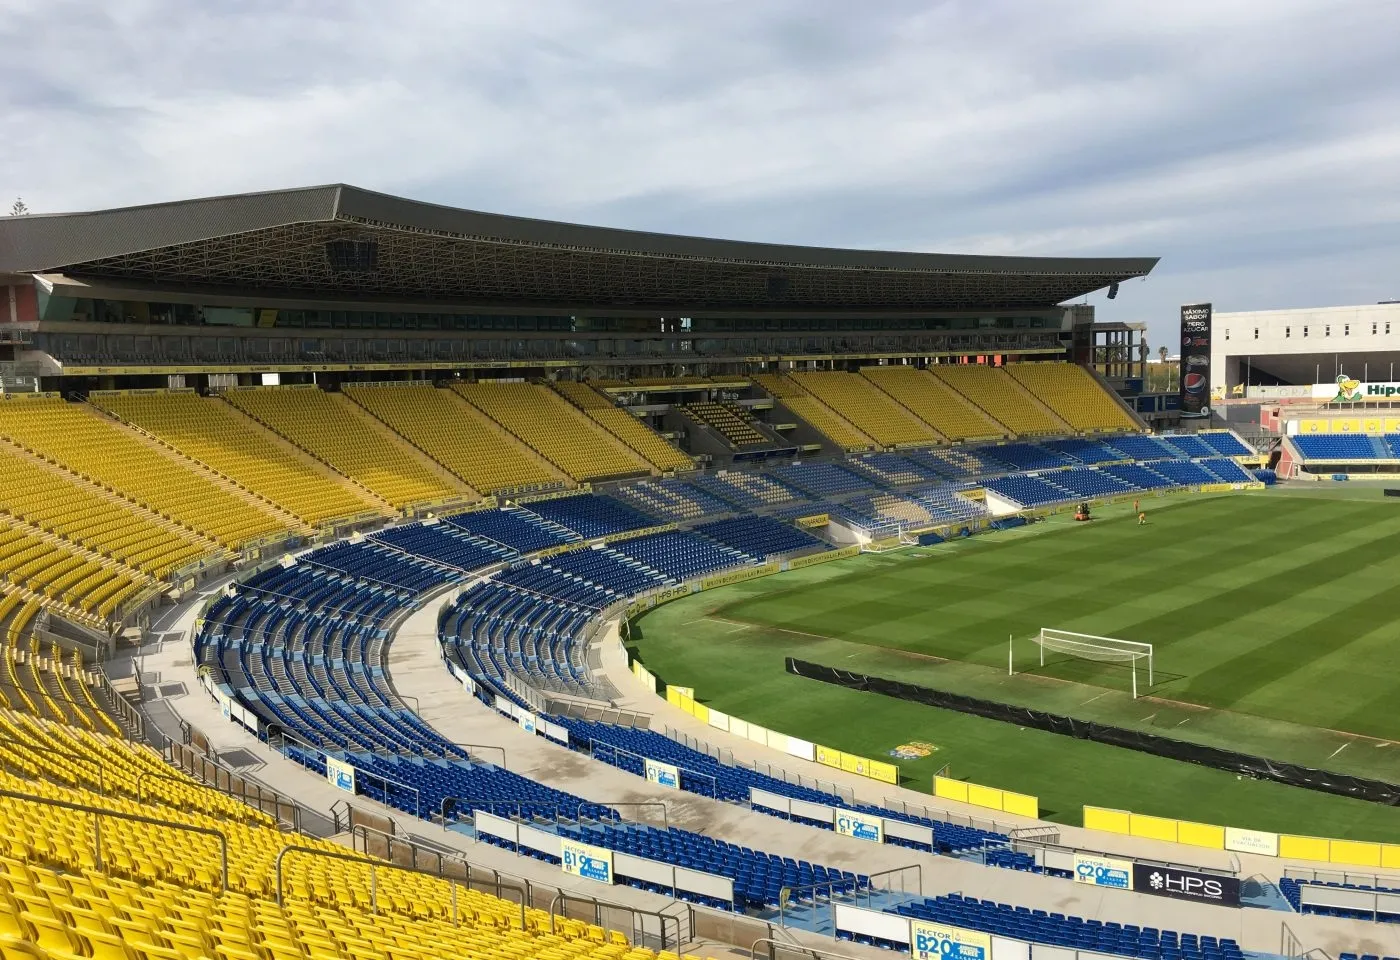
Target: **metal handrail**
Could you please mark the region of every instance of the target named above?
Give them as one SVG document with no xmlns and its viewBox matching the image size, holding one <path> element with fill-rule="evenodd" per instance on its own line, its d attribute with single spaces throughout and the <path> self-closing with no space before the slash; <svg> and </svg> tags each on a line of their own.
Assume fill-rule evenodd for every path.
<svg viewBox="0 0 1400 960">
<path fill-rule="evenodd" d="M 822 952 L 810 947 L 794 943 L 780 941 L 770 937 L 764 937 L 754 941 L 750 948 L 750 960 L 758 960 L 758 946 L 765 943 L 769 945 L 768 955 L 771 960 L 775 957 L 774 947 L 779 947 L 785 950 L 804 953 L 809 955 L 815 960 L 857 960 L 849 955 Z"/>
<path fill-rule="evenodd" d="M 23 748 L 30 751 L 48 754 L 95 765 L 98 771 L 99 794 L 106 795 L 104 765 L 101 761 L 89 756 L 85 756 L 51 748 L 8 737 L 0 737 L 0 745 L 10 745 Z"/>
<path fill-rule="evenodd" d="M 229 871 L 228 839 L 226 834 L 210 828 L 133 814 L 8 790 L 0 789 L 0 796 L 93 814 L 94 818 L 94 859 L 97 869 L 102 869 L 102 849 L 101 818 L 105 817 L 142 823 L 212 836 L 220 842 L 221 860 L 221 892 L 227 892 Z"/>
</svg>

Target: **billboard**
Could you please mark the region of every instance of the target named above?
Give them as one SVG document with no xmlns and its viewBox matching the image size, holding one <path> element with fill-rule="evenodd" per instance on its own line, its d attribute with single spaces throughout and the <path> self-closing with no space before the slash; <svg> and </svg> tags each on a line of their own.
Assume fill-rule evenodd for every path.
<svg viewBox="0 0 1400 960">
<path fill-rule="evenodd" d="M 1400 396 L 1400 382 L 1389 381 L 1369 382 L 1342 374 L 1337 376 L 1333 382 L 1313 384 L 1310 393 L 1312 398 L 1326 403 L 1346 404 L 1373 401 L 1392 401 Z"/>
<path fill-rule="evenodd" d="M 333 786 L 341 790 L 351 793 L 355 793 L 355 766 L 331 756 L 326 756 L 326 773 L 327 781 Z"/>
<path fill-rule="evenodd" d="M 571 875 L 608 884 L 613 884 L 613 863 L 611 850 L 582 843 L 566 838 L 561 838 L 561 865 L 564 872 Z"/>
<path fill-rule="evenodd" d="M 991 960 L 991 934 L 944 925 L 916 919 L 911 921 L 911 952 L 914 960 Z"/>
<path fill-rule="evenodd" d="M 533 713 L 521 712 L 517 717 L 517 721 L 522 730 L 527 733 L 532 735 L 536 734 L 538 727 L 538 719 Z"/>
<path fill-rule="evenodd" d="M 1133 869 L 1133 888 L 1142 892 L 1177 899 L 1228 906 L 1240 907 L 1240 882 L 1237 877 L 1208 874 L 1171 867 L 1135 863 Z"/>
<path fill-rule="evenodd" d="M 1129 890 L 1133 890 L 1133 862 L 1081 854 L 1076 854 L 1074 858 L 1074 878 L 1076 882 L 1098 886 Z"/>
<path fill-rule="evenodd" d="M 674 765 L 645 758 L 645 776 L 648 781 L 659 786 L 675 789 L 679 789 L 679 769 Z"/>
<path fill-rule="evenodd" d="M 1212 315 L 1212 304 L 1185 304 L 1180 308 L 1181 354 L 1180 415 L 1184 418 L 1197 418 L 1208 417 L 1210 413 L 1211 381 L 1210 359 Z"/>
<path fill-rule="evenodd" d="M 840 810 L 836 820 L 836 830 L 838 834 L 877 843 L 883 843 L 883 823 L 882 819 L 861 814 L 846 810 Z"/>
</svg>

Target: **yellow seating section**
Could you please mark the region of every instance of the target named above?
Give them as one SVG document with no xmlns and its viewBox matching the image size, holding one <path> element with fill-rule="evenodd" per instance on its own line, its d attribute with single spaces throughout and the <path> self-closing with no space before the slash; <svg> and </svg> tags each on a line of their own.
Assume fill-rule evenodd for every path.
<svg viewBox="0 0 1400 960">
<path fill-rule="evenodd" d="M 563 485 L 560 479 L 521 448 L 517 442 L 479 412 L 449 392 L 424 384 L 384 385 L 345 385 L 343 392 L 415 446 L 482 494 L 510 491 L 552 489 Z"/>
<path fill-rule="evenodd" d="M 857 374 L 839 371 L 793 372 L 791 379 L 880 445 L 885 447 L 933 444 L 941 439 L 928 425 L 907 411 L 869 381 Z"/>
<path fill-rule="evenodd" d="M 651 465 L 600 426 L 586 418 L 580 410 L 544 385 L 527 383 L 481 382 L 452 384 L 452 389 L 575 481 L 581 482 L 650 473 Z"/>
<path fill-rule="evenodd" d="M 375 510 L 370 501 L 352 492 L 343 482 L 322 473 L 276 443 L 274 438 L 218 399 L 205 398 L 192 391 L 163 391 L 147 393 L 92 394 L 91 403 L 155 436 L 186 455 L 287 511 L 307 525 L 316 526 Z"/>
<path fill-rule="evenodd" d="M 76 611 L 106 620 L 112 616 L 121 604 L 152 582 L 139 572 L 112 561 L 99 562 L 85 557 L 60 541 L 45 540 L 20 529 L 10 527 L 0 529 L 0 578 L 25 588 L 47 599 L 61 603 Z"/>
<path fill-rule="evenodd" d="M 752 416 L 745 411 L 733 405 L 711 402 L 697 402 L 685 405 L 680 409 L 695 420 L 713 427 L 732 445 L 737 447 L 769 444 L 769 439 L 750 424 Z"/>
<path fill-rule="evenodd" d="M 971 401 L 1016 435 L 1064 433 L 1064 428 L 1037 406 L 1029 402 L 1024 392 L 1004 369 L 977 364 L 933 365 L 928 369 L 943 382 Z"/>
<path fill-rule="evenodd" d="M 875 385 L 903 405 L 949 440 L 958 441 L 973 439 L 999 439 L 1007 436 L 1008 430 L 971 405 L 943 382 L 926 371 L 904 365 L 864 366 L 860 372 Z"/>
<path fill-rule="evenodd" d="M 1109 395 L 1098 381 L 1079 365 L 1065 362 L 1009 364 L 1006 369 L 1011 375 L 1077 431 L 1092 432 L 1108 431 L 1117 432 L 1141 430 L 1141 425 L 1134 421 L 1113 397 Z"/>
<path fill-rule="evenodd" d="M 272 513 L 259 509 L 224 488 L 195 467 L 157 449 L 82 404 L 70 403 L 56 397 L 0 401 L 0 435 L 195 531 L 206 534 L 226 546 L 236 548 L 249 541 L 285 532 L 286 528 Z"/>
<path fill-rule="evenodd" d="M 371 429 L 367 429 L 325 392 L 315 387 L 306 389 L 269 387 L 226 391 L 222 398 L 345 476 L 354 479 L 399 510 L 412 504 L 463 496 L 463 492 L 450 486 L 410 452 Z"/>
<path fill-rule="evenodd" d="M 66 475 L 40 466 L 9 446 L 0 444 L 0 511 L 157 578 L 163 578 L 172 571 L 211 552 L 211 547 L 185 532 L 162 525 L 123 501 L 107 498 Z"/>
<path fill-rule="evenodd" d="M 695 468 L 691 458 L 673 446 L 630 413 L 618 407 L 608 398 L 584 383 L 571 381 L 560 381 L 553 384 L 555 390 L 584 412 L 587 416 L 616 437 L 660 471 L 687 470 Z"/>
<path fill-rule="evenodd" d="M 860 431 L 789 378 L 772 374 L 760 374 L 754 378 L 760 386 L 783 403 L 786 407 L 845 451 L 867 450 L 877 446 L 874 440 Z"/>
<path fill-rule="evenodd" d="M 102 816 L 99 841 L 92 813 L 16 797 L 0 797 L 0 952 L 33 960 L 199 960 L 331 960 L 335 958 L 402 958 L 479 957 L 494 960 L 603 960 L 653 960 L 653 952 L 630 947 L 624 936 L 581 921 L 557 918 L 552 933 L 548 914 L 528 909 L 522 926 L 519 908 L 508 901 L 424 874 L 299 852 L 285 854 L 279 904 L 275 867 L 278 856 L 288 845 L 341 854 L 347 851 L 327 841 L 283 832 L 255 813 L 225 808 L 220 797 L 217 809 L 193 809 L 214 792 L 190 783 L 186 793 L 176 783 L 169 798 L 151 791 L 143 803 L 113 789 L 103 794 L 87 787 L 43 779 L 47 771 L 35 769 L 32 778 L 0 770 L 0 788 L 37 797 L 211 830 L 227 839 L 228 887 L 224 889 L 220 860 L 223 844 L 214 836 L 177 827 Z M 117 747 L 102 747 L 101 759 L 113 758 Z"/>
</svg>

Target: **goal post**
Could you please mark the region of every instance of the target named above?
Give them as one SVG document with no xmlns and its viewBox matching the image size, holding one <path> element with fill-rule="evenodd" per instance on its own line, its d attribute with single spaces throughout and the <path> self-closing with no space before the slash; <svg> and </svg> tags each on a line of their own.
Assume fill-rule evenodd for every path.
<svg viewBox="0 0 1400 960">
<path fill-rule="evenodd" d="M 1047 650 L 1090 661 L 1130 664 L 1132 673 L 1132 696 L 1137 699 L 1137 665 L 1139 660 L 1146 660 L 1149 688 L 1154 684 L 1154 649 L 1152 644 L 1043 627 L 1031 640 L 1039 649 L 1039 664 L 1043 668 Z M 1014 674 L 1014 637 L 1009 642 L 1008 667 L 1009 674 Z"/>
</svg>

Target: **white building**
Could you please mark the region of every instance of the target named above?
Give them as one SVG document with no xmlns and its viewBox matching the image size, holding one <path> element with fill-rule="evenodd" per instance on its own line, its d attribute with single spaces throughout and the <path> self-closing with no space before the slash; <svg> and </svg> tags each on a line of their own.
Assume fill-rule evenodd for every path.
<svg viewBox="0 0 1400 960">
<path fill-rule="evenodd" d="M 1262 385 L 1332 383 L 1341 374 L 1364 381 L 1395 381 L 1400 362 L 1400 303 L 1242 312 L 1213 314 L 1211 344 L 1211 382 L 1215 395 L 1238 396 L 1237 385 Z"/>
</svg>

